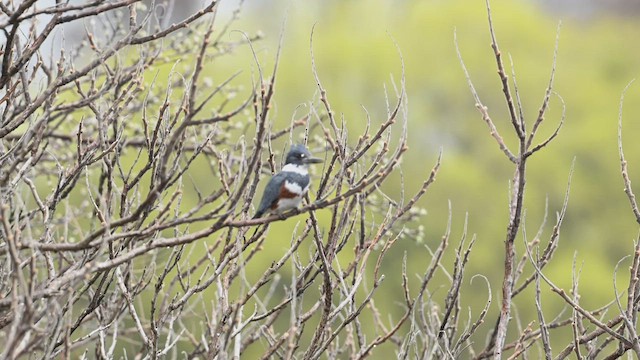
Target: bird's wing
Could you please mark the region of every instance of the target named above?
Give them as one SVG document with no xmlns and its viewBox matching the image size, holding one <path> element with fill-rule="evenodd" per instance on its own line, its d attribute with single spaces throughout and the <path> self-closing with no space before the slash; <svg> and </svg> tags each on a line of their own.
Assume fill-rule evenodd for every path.
<svg viewBox="0 0 640 360">
<path fill-rule="evenodd" d="M 285 180 L 285 177 L 283 173 L 278 173 L 270 179 L 266 186 L 264 190 L 263 196 L 258 209 L 257 214 L 261 215 L 274 205 L 274 204 L 278 199 L 280 192 Z"/>
</svg>

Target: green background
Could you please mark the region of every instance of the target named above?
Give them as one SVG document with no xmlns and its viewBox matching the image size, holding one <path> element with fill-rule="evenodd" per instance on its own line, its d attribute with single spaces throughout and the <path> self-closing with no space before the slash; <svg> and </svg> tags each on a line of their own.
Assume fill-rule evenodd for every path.
<svg viewBox="0 0 640 360">
<path fill-rule="evenodd" d="M 477 90 L 507 144 L 516 152 L 515 141 L 490 44 L 485 3 L 481 1 L 277 1 L 247 2 L 232 28 L 253 35 L 261 32 L 265 37 L 253 44 L 266 75 L 272 70 L 281 33 L 283 38 L 272 117 L 275 130 L 287 126 L 291 119 L 307 114 L 309 105 L 321 109 L 311 67 L 310 34 L 315 24 L 313 49 L 318 73 L 334 110 L 347 124 L 354 144 L 366 122 L 365 107 L 377 125 L 386 118 L 385 87 L 393 100 L 393 80 L 400 81 L 402 64 L 396 45 L 400 48 L 406 69 L 410 146 L 401 166 L 407 196 L 420 189 L 442 148 L 443 162 L 436 182 L 418 205 L 428 213 L 420 219 L 425 233 L 422 237 L 403 237 L 392 249 L 381 266 L 386 278 L 375 304 L 396 321 L 402 313 L 400 263 L 406 253 L 409 275 L 422 274 L 432 259 L 425 247 L 436 248 L 447 226 L 449 201 L 452 209 L 452 240 L 443 264 L 450 270 L 453 266 L 453 248 L 457 246 L 467 214 L 469 236 L 477 236 L 462 288 L 462 325 L 470 306 L 474 320 L 484 305 L 488 294 L 482 281 L 469 282 L 474 274 L 486 275 L 494 292 L 490 318 L 473 340 L 477 351 L 484 347 L 484 335 L 492 326 L 499 307 L 508 211 L 508 190 L 514 168 L 495 143 L 476 109 L 455 51 L 454 32 L 462 55 Z M 562 20 L 554 88 L 566 104 L 566 120 L 558 138 L 529 161 L 525 202 L 525 228 L 530 241 L 542 222 L 548 198 L 548 217 L 541 241 L 546 246 L 557 213 L 562 205 L 572 162 L 576 159 L 567 215 L 561 231 L 559 250 L 544 272 L 560 287 L 570 290 L 574 255 L 581 274 L 580 286 L 581 304 L 588 309 L 600 308 L 614 299 L 613 279 L 616 262 L 632 253 L 638 227 L 624 193 L 617 147 L 618 106 L 622 89 L 640 73 L 640 24 L 635 16 L 601 12 L 585 16 L 552 12 L 528 1 L 492 1 L 492 10 L 496 35 L 509 72 L 512 58 L 527 124 L 534 123 L 549 80 L 558 25 Z M 218 83 L 237 70 L 243 71 L 232 83 L 243 88 L 237 97 L 245 100 L 258 73 L 249 48 L 242 48 L 207 65 L 208 76 Z M 640 128 L 640 83 L 630 87 L 624 109 L 624 143 L 632 180 L 640 181 L 640 145 L 636 138 Z M 248 280 L 255 280 L 269 264 L 287 250 L 293 229 L 305 220 L 301 217 L 271 226 L 266 248 L 246 268 Z M 508 340 L 515 340 L 519 321 L 523 327 L 536 319 L 532 290 L 517 297 Z M 562 102 L 554 95 L 538 137 L 539 142 L 553 132 L 561 118 Z M 543 284 L 543 304 L 548 321 L 565 308 L 564 303 Z M 448 289 L 447 277 L 440 272 L 428 290 L 441 305 Z M 203 188 L 212 175 L 206 167 L 197 167 L 189 174 Z M 392 198 L 400 198 L 400 176 L 396 174 L 383 190 Z M 570 327 L 554 335 L 554 352 L 571 337 Z M 628 276 L 628 260 L 617 274 L 619 287 L 623 289 Z M 518 260 L 524 255 L 522 231 L 517 237 Z M 298 251 L 305 256 L 314 246 L 310 240 Z M 289 266 L 285 266 L 278 276 L 290 280 Z M 203 292 L 204 298 L 216 295 L 213 288 Z M 240 32 L 230 32 L 229 38 L 241 40 Z M 278 142 L 274 148 L 282 149 L 285 142 Z M 327 217 L 328 209 L 318 213 Z M 533 270 L 526 267 L 525 277 Z M 262 351 L 254 346 L 255 355 Z"/>
</svg>

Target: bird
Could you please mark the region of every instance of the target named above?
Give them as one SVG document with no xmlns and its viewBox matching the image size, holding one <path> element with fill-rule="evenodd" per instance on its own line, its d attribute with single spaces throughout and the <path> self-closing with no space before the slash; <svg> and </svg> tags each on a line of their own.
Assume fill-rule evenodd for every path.
<svg viewBox="0 0 640 360">
<path fill-rule="evenodd" d="M 269 181 L 266 186 L 259 206 L 253 218 L 254 219 L 261 217 L 266 213 L 276 213 L 281 215 L 286 211 L 292 209 L 297 208 L 308 191 L 310 186 L 310 177 L 308 171 L 308 164 L 320 163 L 324 160 L 312 156 L 308 149 L 303 145 L 293 145 L 287 154 L 285 164 L 280 172 L 274 175 Z"/>
</svg>

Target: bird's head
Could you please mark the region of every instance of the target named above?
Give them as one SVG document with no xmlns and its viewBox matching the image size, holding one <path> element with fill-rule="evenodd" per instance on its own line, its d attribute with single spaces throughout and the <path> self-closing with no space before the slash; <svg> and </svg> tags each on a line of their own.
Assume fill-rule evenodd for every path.
<svg viewBox="0 0 640 360">
<path fill-rule="evenodd" d="M 322 159 L 317 158 L 313 157 L 307 148 L 303 145 L 293 145 L 289 151 L 286 158 L 285 164 L 301 165 L 305 165 L 315 163 L 321 163 Z"/>
</svg>

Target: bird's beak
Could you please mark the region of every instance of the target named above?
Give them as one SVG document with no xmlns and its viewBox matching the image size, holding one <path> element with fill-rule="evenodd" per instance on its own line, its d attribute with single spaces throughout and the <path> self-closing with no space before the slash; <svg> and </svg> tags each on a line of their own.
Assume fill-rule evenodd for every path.
<svg viewBox="0 0 640 360">
<path fill-rule="evenodd" d="M 304 161 L 305 164 L 320 163 L 324 162 L 323 161 L 322 159 L 313 157 L 308 157 L 310 158 L 305 158 Z"/>
</svg>

